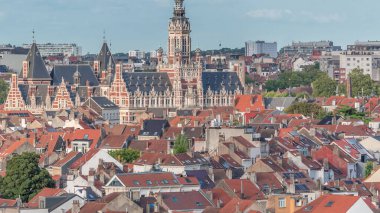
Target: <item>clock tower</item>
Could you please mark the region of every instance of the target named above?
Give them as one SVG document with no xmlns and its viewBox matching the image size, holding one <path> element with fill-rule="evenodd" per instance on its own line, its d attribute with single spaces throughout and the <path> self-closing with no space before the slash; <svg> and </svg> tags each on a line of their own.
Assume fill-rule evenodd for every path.
<svg viewBox="0 0 380 213">
<path fill-rule="evenodd" d="M 168 31 L 169 31 L 168 44 L 168 60 L 169 64 L 176 64 L 176 52 L 181 52 L 181 59 L 180 64 L 190 64 L 191 40 L 190 34 L 191 30 L 189 19 L 185 15 L 185 9 L 183 5 L 184 0 L 175 0 L 175 4 L 174 8 L 173 17 L 170 19 Z"/>
</svg>

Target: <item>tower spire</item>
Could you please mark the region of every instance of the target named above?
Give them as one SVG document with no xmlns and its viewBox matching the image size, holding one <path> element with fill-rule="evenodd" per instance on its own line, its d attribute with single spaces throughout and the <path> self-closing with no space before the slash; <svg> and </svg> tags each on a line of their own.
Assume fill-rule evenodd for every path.
<svg viewBox="0 0 380 213">
<path fill-rule="evenodd" d="M 35 36 L 35 30 L 33 28 L 32 33 L 33 44 L 34 43 L 36 43 Z"/>
<path fill-rule="evenodd" d="M 107 31 L 103 30 L 103 43 L 106 43 L 106 32 Z"/>
</svg>

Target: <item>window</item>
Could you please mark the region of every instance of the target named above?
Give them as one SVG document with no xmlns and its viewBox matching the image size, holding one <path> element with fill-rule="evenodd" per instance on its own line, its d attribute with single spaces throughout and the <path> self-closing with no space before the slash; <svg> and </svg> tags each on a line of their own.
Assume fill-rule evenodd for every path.
<svg viewBox="0 0 380 213">
<path fill-rule="evenodd" d="M 286 202 L 285 198 L 280 198 L 279 201 L 279 208 L 285 208 L 286 206 Z"/>
</svg>

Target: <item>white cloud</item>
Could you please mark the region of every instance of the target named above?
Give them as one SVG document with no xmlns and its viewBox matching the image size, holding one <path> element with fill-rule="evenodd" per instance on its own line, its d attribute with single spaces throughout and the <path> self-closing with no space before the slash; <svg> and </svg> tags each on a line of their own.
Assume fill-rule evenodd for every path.
<svg viewBox="0 0 380 213">
<path fill-rule="evenodd" d="M 246 13 L 246 15 L 252 18 L 256 19 L 269 20 L 273 21 L 282 20 L 295 22 L 299 21 L 300 22 L 309 21 L 307 22 L 323 23 L 327 23 L 340 22 L 344 20 L 344 17 L 341 15 L 336 13 L 326 14 L 319 13 L 317 14 L 310 11 L 295 11 L 288 9 L 258 9 L 256 10 L 252 10 Z"/>
<path fill-rule="evenodd" d="M 291 10 L 269 9 L 259 9 L 257 10 L 253 10 L 248 12 L 247 15 L 253 18 L 264 19 L 276 20 L 284 18 L 284 17 L 292 15 L 292 11 Z"/>
</svg>

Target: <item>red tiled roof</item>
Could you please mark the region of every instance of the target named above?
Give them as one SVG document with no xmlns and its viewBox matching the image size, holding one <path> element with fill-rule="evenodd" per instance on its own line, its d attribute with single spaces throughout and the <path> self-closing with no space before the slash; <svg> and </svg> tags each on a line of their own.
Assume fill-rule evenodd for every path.
<svg viewBox="0 0 380 213">
<path fill-rule="evenodd" d="M 254 202 L 253 200 L 242 200 L 238 198 L 234 198 L 229 202 L 222 208 L 221 208 L 219 212 L 222 213 L 231 213 L 236 212 L 236 207 L 238 206 L 240 212 L 245 212 L 246 209 L 251 206 Z"/>
<path fill-rule="evenodd" d="M 75 131 L 64 135 L 64 140 L 67 141 L 71 142 L 75 140 L 81 140 L 86 139 L 92 141 L 90 147 L 91 149 L 96 148 L 97 144 L 101 137 L 101 130 L 99 129 L 77 129 Z M 69 142 L 68 147 L 71 147 L 71 143 L 70 144 Z"/>
<path fill-rule="evenodd" d="M 224 179 L 225 184 L 239 197 L 243 194 L 242 193 L 244 194 L 244 198 L 242 199 L 253 200 L 260 200 L 265 198 L 265 195 L 261 192 L 259 188 L 249 180 L 245 179 Z M 243 191 L 240 190 L 243 189 Z"/>
<path fill-rule="evenodd" d="M 16 206 L 17 202 L 17 200 L 7 199 L 1 199 L 0 197 L 0 207 L 11 207 Z"/>
<path fill-rule="evenodd" d="M 13 143 L 7 148 L 2 152 L 0 153 L 0 157 L 5 157 L 13 153 L 19 148 L 26 143 L 27 143 L 29 142 L 17 141 Z"/>
<path fill-rule="evenodd" d="M 236 136 L 238 137 L 233 137 L 234 141 L 235 140 L 240 144 L 247 148 L 255 148 L 255 146 L 249 141 L 243 137 L 241 136 Z"/>
<path fill-rule="evenodd" d="M 101 150 L 97 149 L 91 149 L 80 158 L 73 163 L 70 167 L 72 169 L 78 169 L 88 161 Z"/>
<path fill-rule="evenodd" d="M 261 111 L 266 109 L 265 108 L 264 103 L 262 95 L 237 95 L 235 101 L 235 109 L 236 109 L 241 112 L 242 112 Z"/>
<path fill-rule="evenodd" d="M 204 197 L 200 192 L 196 191 L 191 191 L 189 192 L 169 192 L 161 193 L 162 201 L 168 209 L 168 210 L 181 211 L 186 211 L 197 209 L 204 209 L 207 207 L 212 206 L 212 205 L 209 200 Z"/>
<path fill-rule="evenodd" d="M 48 188 L 43 188 L 40 192 L 33 197 L 28 203 L 28 207 L 33 208 L 37 208 L 39 205 L 39 197 L 43 197 L 56 196 L 66 193 L 66 191 L 62 189 Z"/>
<path fill-rule="evenodd" d="M 65 156 L 65 157 L 53 164 L 52 166 L 59 167 L 63 166 L 64 165 L 80 153 L 78 152 L 73 151 L 69 153 Z"/>
<path fill-rule="evenodd" d="M 177 178 L 175 177 L 173 173 L 165 172 L 161 172 L 163 173 L 137 173 L 117 174 L 116 176 L 122 183 L 124 185 L 127 187 L 154 187 L 171 186 L 180 185 Z"/>
<path fill-rule="evenodd" d="M 103 141 L 99 147 L 101 149 L 121 149 L 125 146 L 128 136 L 122 135 L 110 135 L 106 137 L 105 137 Z"/>
<path fill-rule="evenodd" d="M 357 196 L 343 195 L 333 195 L 329 194 L 327 195 L 323 195 L 296 212 L 298 213 L 307 212 L 325 212 L 344 213 L 346 212 L 361 198 Z"/>
</svg>

